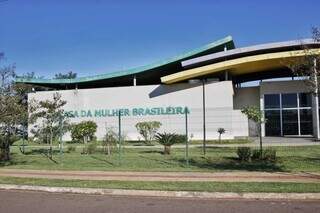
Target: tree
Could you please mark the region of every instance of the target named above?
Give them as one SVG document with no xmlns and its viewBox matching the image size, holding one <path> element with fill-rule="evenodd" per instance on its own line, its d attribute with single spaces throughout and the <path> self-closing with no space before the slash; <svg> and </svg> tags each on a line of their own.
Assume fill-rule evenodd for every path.
<svg viewBox="0 0 320 213">
<path fill-rule="evenodd" d="M 150 121 L 146 122 L 140 122 L 135 125 L 137 130 L 141 135 L 144 139 L 146 144 L 150 144 L 158 130 L 161 126 L 162 124 L 158 121 Z"/>
<path fill-rule="evenodd" d="M 186 136 L 184 135 L 180 135 L 173 133 L 157 133 L 155 136 L 156 139 L 158 143 L 164 146 L 164 152 L 162 152 L 166 155 L 167 154 L 169 155 L 171 152 L 171 147 L 173 144 L 180 143 L 184 142 L 186 140 Z"/>
<path fill-rule="evenodd" d="M 103 141 L 102 140 L 102 145 L 105 153 L 110 156 L 111 155 L 111 151 L 116 145 L 119 139 L 119 137 L 117 133 L 115 132 L 113 128 L 106 128 L 106 134 Z"/>
<path fill-rule="evenodd" d="M 93 121 L 83 121 L 81 122 L 73 125 L 71 129 L 71 134 L 72 140 L 77 141 L 82 141 L 83 143 L 87 143 L 88 141 L 92 141 L 94 138 L 95 134 L 97 130 L 97 124 Z"/>
<path fill-rule="evenodd" d="M 258 126 L 258 133 L 260 144 L 260 154 L 262 155 L 263 148 L 262 145 L 262 133 L 261 124 L 266 122 L 264 118 L 263 111 L 259 110 L 261 109 L 255 106 L 249 106 L 251 107 L 246 107 L 241 110 L 241 112 L 247 116 L 248 118 L 249 119 L 255 122 Z"/>
<path fill-rule="evenodd" d="M 19 131 L 20 127 L 26 122 L 27 118 L 27 113 L 26 106 L 23 102 L 21 97 L 17 91 L 16 86 L 13 82 L 13 78 L 15 77 L 15 65 L 0 66 L 0 160 L 6 161 L 10 160 L 10 145 L 15 141 L 16 137 L 15 137 Z M 4 54 L 0 52 L 0 62 L 4 61 Z"/>
<path fill-rule="evenodd" d="M 55 77 L 53 78 L 58 79 L 75 79 L 77 77 L 77 73 L 75 73 L 71 71 L 69 71 L 69 72 L 65 74 L 61 73 L 55 74 Z"/>
<path fill-rule="evenodd" d="M 52 144 L 53 146 L 53 139 L 57 137 L 59 133 L 58 133 L 57 129 L 62 130 L 62 126 L 65 126 L 68 122 L 68 117 L 63 108 L 67 102 L 61 99 L 61 94 L 57 93 L 53 93 L 53 100 L 37 101 L 33 100 L 29 106 L 30 116 L 30 120 L 29 118 L 30 123 L 38 123 L 42 121 L 42 128 L 44 128 L 48 134 L 49 144 L 50 144 L 49 155 L 50 159 L 52 159 L 53 153 Z"/>
<path fill-rule="evenodd" d="M 225 133 L 227 131 L 223 128 L 218 128 L 217 131 L 219 134 L 219 142 L 221 142 L 221 135 Z"/>
<path fill-rule="evenodd" d="M 319 84 L 320 68 L 320 56 L 319 51 L 314 49 L 314 48 L 304 44 L 305 43 L 301 42 L 301 48 L 304 52 L 304 53 L 302 57 L 295 57 L 290 61 L 285 64 L 292 70 L 292 71 L 294 75 L 302 77 L 306 77 L 305 82 L 309 89 L 311 93 L 315 94 L 314 95 L 319 93 L 320 83 Z M 314 27 L 312 29 L 312 39 L 315 44 L 320 42 L 320 28 Z"/>
</svg>

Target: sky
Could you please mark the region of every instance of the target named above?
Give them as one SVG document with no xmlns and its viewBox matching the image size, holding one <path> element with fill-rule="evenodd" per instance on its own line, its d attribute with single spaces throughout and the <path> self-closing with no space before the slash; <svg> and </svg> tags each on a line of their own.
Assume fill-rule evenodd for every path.
<svg viewBox="0 0 320 213">
<path fill-rule="evenodd" d="M 78 73 L 78 76 L 88 76 L 118 71 L 147 64 L 177 55 L 230 35 L 233 37 L 236 47 L 240 47 L 262 43 L 298 39 L 309 37 L 311 26 L 320 26 L 320 0 L 222 0 L 119 0 L 115 1 L 101 0 L 0 0 L 0 51 L 5 53 L 7 64 L 16 63 L 16 72 L 20 75 L 29 72 L 35 72 L 37 76 L 53 77 L 55 73 L 65 73 L 71 71 Z"/>
</svg>

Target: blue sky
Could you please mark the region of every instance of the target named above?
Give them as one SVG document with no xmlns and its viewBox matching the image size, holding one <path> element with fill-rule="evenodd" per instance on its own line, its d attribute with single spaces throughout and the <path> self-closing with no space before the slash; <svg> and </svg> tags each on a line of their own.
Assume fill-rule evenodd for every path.
<svg viewBox="0 0 320 213">
<path fill-rule="evenodd" d="M 1 16 L 0 33 L 0 52 L 5 52 L 8 63 L 16 63 L 18 74 L 29 72 L 35 72 L 38 76 L 52 77 L 55 73 L 72 71 L 77 72 L 79 76 L 95 75 L 143 65 L 193 49 L 229 35 L 232 35 L 237 47 L 245 46 L 260 43 L 310 37 L 310 27 L 320 25 L 320 1 L 316 0 L 244 0 L 240 1 L 234 0 L 163 0 L 159 1 L 147 0 L 124 1 L 88 0 L 0 0 L 0 12 Z"/>
</svg>

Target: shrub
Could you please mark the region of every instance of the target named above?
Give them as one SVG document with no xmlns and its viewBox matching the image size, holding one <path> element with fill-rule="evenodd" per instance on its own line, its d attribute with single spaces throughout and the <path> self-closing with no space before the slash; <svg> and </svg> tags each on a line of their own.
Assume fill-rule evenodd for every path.
<svg viewBox="0 0 320 213">
<path fill-rule="evenodd" d="M 238 157 L 240 161 L 249 161 L 251 156 L 251 148 L 249 147 L 238 147 L 237 152 Z"/>
<path fill-rule="evenodd" d="M 74 146 L 68 146 L 67 148 L 67 152 L 71 153 L 69 152 L 75 152 L 76 151 L 76 147 Z"/>
<path fill-rule="evenodd" d="M 261 151 L 257 149 L 253 150 L 252 155 L 252 160 L 256 160 L 254 161 L 261 160 L 271 162 L 275 162 L 276 160 L 276 150 L 273 148 L 266 148 L 266 149 L 262 151 L 262 155 L 261 156 Z"/>
<path fill-rule="evenodd" d="M 263 153 L 263 160 L 270 162 L 275 162 L 276 160 L 276 150 L 273 148 L 268 148 L 264 150 Z"/>
<path fill-rule="evenodd" d="M 86 145 L 85 144 L 85 148 L 84 146 L 82 154 L 93 154 L 97 152 L 97 144 L 94 142 Z"/>
<path fill-rule="evenodd" d="M 97 129 L 97 125 L 95 122 L 91 121 L 83 121 L 81 122 L 73 125 L 71 129 L 71 136 L 73 141 L 81 142 L 85 143 L 91 141 L 95 139 L 95 133 Z"/>
<path fill-rule="evenodd" d="M 155 136 L 156 138 L 158 143 L 164 146 L 164 154 L 170 154 L 171 152 L 171 146 L 177 142 L 181 137 L 179 135 L 172 133 L 159 133 Z"/>
<path fill-rule="evenodd" d="M 257 161 L 255 160 L 260 160 L 261 158 L 261 151 L 259 149 L 256 149 L 252 150 L 252 155 L 251 159 Z"/>
<path fill-rule="evenodd" d="M 108 128 L 107 130 L 106 128 L 106 134 L 103 141 L 102 142 L 103 150 L 105 154 L 111 155 L 112 150 L 115 148 L 118 141 L 119 136 L 118 135 L 112 128 Z"/>
<path fill-rule="evenodd" d="M 147 122 L 140 122 L 135 125 L 136 128 L 140 135 L 143 137 L 146 144 L 150 144 L 153 139 L 154 139 L 155 135 L 160 127 L 162 126 L 161 122 L 157 121 L 149 121 Z"/>
</svg>

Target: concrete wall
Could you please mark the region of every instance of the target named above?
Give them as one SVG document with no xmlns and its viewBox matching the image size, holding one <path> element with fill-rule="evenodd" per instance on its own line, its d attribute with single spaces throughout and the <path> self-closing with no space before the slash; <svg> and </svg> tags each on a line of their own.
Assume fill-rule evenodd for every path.
<svg viewBox="0 0 320 213">
<path fill-rule="evenodd" d="M 106 88 L 73 90 L 64 90 L 59 92 L 67 103 L 64 108 L 66 111 L 79 112 L 78 117 L 70 118 L 71 122 L 76 123 L 85 120 L 94 120 L 98 125 L 98 130 L 96 135 L 100 140 L 104 136 L 106 127 L 113 127 L 117 132 L 118 126 L 118 116 L 112 114 L 114 110 L 122 109 L 128 111 L 121 116 L 122 132 L 129 140 L 135 140 L 141 138 L 135 129 L 135 124 L 142 121 L 159 121 L 163 124 L 160 131 L 173 132 L 185 134 L 185 116 L 183 113 L 169 114 L 157 114 L 159 113 L 141 115 L 133 114 L 133 110 L 159 108 L 166 110 L 168 106 L 174 108 L 179 107 L 183 108 L 187 106 L 191 114 L 188 114 L 189 137 L 193 139 L 202 139 L 203 133 L 203 112 L 202 108 L 203 98 L 203 89 L 202 84 L 176 84 L 174 85 L 156 85 Z M 223 82 L 207 83 L 205 87 L 206 101 L 206 131 L 208 139 L 216 139 L 218 136 L 216 129 L 223 126 L 228 132 L 222 138 L 232 138 L 235 136 L 246 136 L 248 131 L 242 124 L 246 123 L 246 119 L 239 112 L 233 110 L 233 86 L 231 81 L 225 81 Z M 29 93 L 29 99 L 44 100 L 53 98 L 54 91 L 47 91 L 43 92 Z M 95 110 L 108 110 L 111 114 L 102 116 L 95 116 Z M 90 111 L 93 113 L 85 115 L 80 113 Z M 69 135 L 65 135 L 65 139 L 70 139 Z M 30 125 L 29 129 L 33 128 Z"/>
<path fill-rule="evenodd" d="M 252 87 L 236 88 L 235 90 L 235 94 L 233 99 L 234 101 L 234 109 L 240 110 L 245 107 L 252 106 L 259 106 L 260 102 L 260 89 L 257 85 L 256 87 Z M 257 125 L 254 121 L 248 120 L 245 125 L 240 127 L 242 133 L 246 128 L 249 136 L 257 136 L 258 134 L 258 130 Z"/>
</svg>

